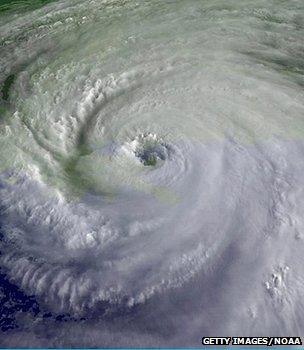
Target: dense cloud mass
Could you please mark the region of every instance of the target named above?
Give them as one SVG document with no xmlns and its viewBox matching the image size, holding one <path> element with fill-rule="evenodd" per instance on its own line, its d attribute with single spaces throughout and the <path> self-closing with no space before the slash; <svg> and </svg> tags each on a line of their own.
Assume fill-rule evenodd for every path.
<svg viewBox="0 0 304 350">
<path fill-rule="evenodd" d="M 304 325 L 303 228 L 304 192 L 304 4 L 302 0 L 171 0 L 59 0 L 40 6 L 33 0 L 25 8 L 8 2 L 0 8 L 0 82 L 1 94 L 0 117 L 0 346 L 44 347 L 201 346 L 201 336 L 300 336 Z"/>
</svg>

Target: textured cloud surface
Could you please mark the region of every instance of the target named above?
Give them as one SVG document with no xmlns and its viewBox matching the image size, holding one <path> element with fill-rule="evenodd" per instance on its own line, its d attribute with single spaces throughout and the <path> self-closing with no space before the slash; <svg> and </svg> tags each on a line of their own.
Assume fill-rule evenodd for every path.
<svg viewBox="0 0 304 350">
<path fill-rule="evenodd" d="M 0 13 L 1 50 L 0 55 L 1 109 L 0 130 L 0 254 L 1 346 L 47 347 L 166 346 L 200 346 L 201 336 L 299 336 L 303 327 L 303 252 L 304 92 L 304 6 L 302 1 L 221 1 L 173 1 L 68 0 L 52 2 L 39 9 L 34 1 L 25 11 L 5 4 Z"/>
</svg>

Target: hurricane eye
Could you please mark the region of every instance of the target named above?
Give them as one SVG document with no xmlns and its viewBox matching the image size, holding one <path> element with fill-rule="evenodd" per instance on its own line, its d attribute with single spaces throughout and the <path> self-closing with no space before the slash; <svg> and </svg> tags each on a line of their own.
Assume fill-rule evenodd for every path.
<svg viewBox="0 0 304 350">
<path fill-rule="evenodd" d="M 160 140 L 154 135 L 148 134 L 150 135 L 141 135 L 138 139 L 138 144 L 135 151 L 135 155 L 140 161 L 144 166 L 151 167 L 155 167 L 166 160 L 169 156 L 169 146 L 161 140 Z"/>
</svg>

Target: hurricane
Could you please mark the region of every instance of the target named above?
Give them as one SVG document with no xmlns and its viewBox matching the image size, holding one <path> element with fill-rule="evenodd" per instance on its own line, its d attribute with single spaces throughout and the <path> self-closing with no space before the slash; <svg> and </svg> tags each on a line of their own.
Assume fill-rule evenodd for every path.
<svg viewBox="0 0 304 350">
<path fill-rule="evenodd" d="M 201 347 L 201 336 L 300 336 L 304 323 L 304 279 L 303 275 L 304 203 L 304 3 L 300 0 L 106 0 L 6 1 L 0 7 L 0 307 L 0 347 L 161 347 L 184 346 Z"/>
</svg>

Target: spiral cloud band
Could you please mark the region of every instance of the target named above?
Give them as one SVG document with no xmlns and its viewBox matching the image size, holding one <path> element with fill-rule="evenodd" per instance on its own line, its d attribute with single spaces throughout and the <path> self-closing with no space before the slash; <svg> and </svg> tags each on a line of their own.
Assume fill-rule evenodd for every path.
<svg viewBox="0 0 304 350">
<path fill-rule="evenodd" d="M 98 346 L 200 346 L 201 336 L 300 336 L 304 323 L 303 309 L 304 169 L 304 3 L 300 0 L 230 0 L 154 0 L 66 0 L 52 1 L 42 7 L 32 0 L 24 7 L 15 3 L 0 6 L 0 80 L 1 86 L 0 125 L 0 252 L 2 310 L 0 346 Z M 21 295 L 29 306 L 25 309 L 19 309 Z"/>
</svg>

